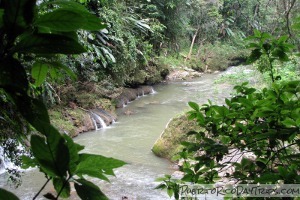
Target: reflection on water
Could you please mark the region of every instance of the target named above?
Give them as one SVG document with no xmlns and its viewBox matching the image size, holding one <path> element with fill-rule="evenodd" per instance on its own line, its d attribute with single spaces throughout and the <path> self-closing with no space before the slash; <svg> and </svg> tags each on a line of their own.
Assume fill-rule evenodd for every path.
<svg viewBox="0 0 300 200">
<path fill-rule="evenodd" d="M 178 82 L 167 84 L 161 84 L 154 87 L 156 93 L 139 98 L 129 104 L 124 108 L 118 110 L 119 120 L 112 127 L 83 134 L 76 138 L 75 141 L 85 146 L 85 152 L 117 158 L 125 161 L 129 164 L 116 170 L 116 177 L 110 177 L 111 183 L 108 183 L 93 179 L 109 197 L 111 199 L 121 199 L 123 195 L 131 199 L 151 200 L 170 199 L 165 192 L 152 189 L 158 184 L 153 181 L 164 174 L 173 172 L 172 164 L 166 160 L 155 156 L 151 151 L 151 147 L 164 129 L 170 119 L 183 111 L 189 109 L 187 105 L 188 101 L 195 101 L 201 103 L 206 103 L 208 98 L 215 100 L 229 95 L 231 89 L 231 85 L 222 85 L 215 87 L 213 83 L 214 79 L 217 75 L 204 75 L 204 77 L 192 81 Z M 21 199 L 31 199 L 45 181 L 45 178 L 35 170 L 31 170 L 26 173 L 23 180 L 23 185 L 19 188 L 13 191 L 17 193 Z M 0 185 L 2 188 L 5 183 L 4 178 L 0 178 Z M 53 190 L 49 186 L 48 189 Z"/>
</svg>

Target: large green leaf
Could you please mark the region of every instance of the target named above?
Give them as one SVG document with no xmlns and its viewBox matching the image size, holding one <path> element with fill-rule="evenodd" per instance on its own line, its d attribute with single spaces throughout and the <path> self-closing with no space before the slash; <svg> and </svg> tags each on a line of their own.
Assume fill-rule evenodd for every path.
<svg viewBox="0 0 300 200">
<path fill-rule="evenodd" d="M 27 169 L 31 167 L 35 167 L 38 166 L 38 161 L 37 163 L 36 159 L 28 157 L 28 156 L 23 155 L 22 157 L 21 155 L 22 163 L 22 167 L 23 169 Z"/>
<path fill-rule="evenodd" d="M 17 35 L 23 31 L 32 21 L 34 16 L 34 12 L 36 0 L 4 0 L 4 16 L 3 20 L 6 28 L 8 31 L 10 35 L 9 36 L 14 38 Z"/>
<path fill-rule="evenodd" d="M 82 179 L 79 179 L 75 181 L 78 183 L 75 183 L 75 188 L 77 192 L 77 193 L 82 200 L 108 200 L 108 199 L 102 191 L 94 184 L 86 180 Z"/>
<path fill-rule="evenodd" d="M 63 178 L 53 178 L 53 184 L 56 191 L 58 194 L 61 190 L 60 197 L 64 198 L 68 198 L 70 196 L 71 186 L 70 188 L 70 183 L 66 180 Z"/>
<path fill-rule="evenodd" d="M 69 150 L 70 158 L 69 167 L 69 171 L 70 175 L 73 175 L 75 173 L 79 158 L 79 156 L 78 152 L 82 150 L 84 147 L 76 143 L 75 144 L 72 138 L 71 138 L 66 134 L 63 135 L 63 136 L 66 141 L 66 144 Z"/>
<path fill-rule="evenodd" d="M 0 9 L 0 27 L 2 27 L 4 25 L 3 22 L 4 9 Z"/>
<path fill-rule="evenodd" d="M 45 135 L 47 135 L 48 124 L 50 124 L 50 121 L 47 109 L 41 100 L 34 99 L 26 95 L 22 95 L 16 102 L 19 110 L 26 120 L 38 131 Z"/>
<path fill-rule="evenodd" d="M 193 109 L 196 111 L 199 111 L 200 108 L 198 104 L 194 102 L 188 102 L 188 105 Z"/>
<path fill-rule="evenodd" d="M 82 13 L 83 17 L 87 20 L 86 23 L 83 24 L 83 26 L 81 26 L 81 29 L 92 31 L 95 31 L 103 29 L 107 27 L 106 25 L 102 23 L 100 19 L 96 16 L 90 13 Z"/>
<path fill-rule="evenodd" d="M 12 53 L 17 52 L 26 53 L 47 54 L 77 54 L 82 53 L 86 51 L 82 45 L 81 45 L 76 41 L 68 37 L 60 35 L 48 34 L 33 34 L 22 38 L 16 46 L 12 49 Z"/>
<path fill-rule="evenodd" d="M 37 135 L 31 135 L 31 146 L 33 154 L 39 163 L 41 167 L 42 171 L 46 172 L 49 176 L 56 177 L 65 177 L 69 168 L 69 161 L 70 159 L 68 147 L 65 145 L 65 141 L 58 131 L 53 127 L 49 124 L 47 131 L 47 138 L 42 137 Z"/>
<path fill-rule="evenodd" d="M 10 92 L 24 91 L 22 92 L 26 93 L 28 89 L 28 84 L 26 72 L 24 68 L 21 64 L 20 62 L 13 58 L 7 58 L 5 59 L 0 61 L 0 87 L 3 87 L 12 90 L 14 90 Z"/>
<path fill-rule="evenodd" d="M 247 60 L 248 65 L 249 64 L 253 63 L 259 59 L 260 59 L 260 58 L 262 55 L 261 49 L 257 48 L 257 49 L 252 50 L 251 54 Z"/>
<path fill-rule="evenodd" d="M 87 20 L 80 14 L 77 12 L 69 10 L 62 9 L 58 9 L 40 16 L 35 22 L 34 25 L 38 27 L 46 27 L 50 29 L 51 30 L 65 32 L 74 31 L 82 27 Z"/>
<path fill-rule="evenodd" d="M 77 78 L 76 74 L 68 67 L 59 62 L 47 62 L 47 63 L 51 69 L 55 69 L 58 70 L 60 69 L 64 71 L 69 76 L 74 80 L 78 79 Z"/>
<path fill-rule="evenodd" d="M 31 74 L 32 76 L 35 80 L 35 84 L 37 87 L 41 85 L 45 80 L 48 72 L 48 66 L 45 64 L 41 62 L 35 62 L 32 67 Z"/>
<path fill-rule="evenodd" d="M 126 164 L 125 162 L 112 158 L 105 157 L 100 155 L 88 154 L 80 154 L 80 162 L 77 167 L 76 174 L 80 175 L 84 174 L 95 177 L 102 178 L 103 178 L 103 173 L 110 175 L 114 175 L 112 169 L 120 167 Z"/>
<path fill-rule="evenodd" d="M 85 7 L 78 3 L 73 1 L 55 1 L 51 2 L 48 2 L 41 5 L 43 7 L 49 5 L 53 5 L 57 6 L 62 9 L 71 11 L 76 12 L 76 13 L 81 15 L 82 19 L 86 20 L 85 21 L 82 25 L 81 23 L 80 29 L 88 30 L 92 31 L 96 31 L 102 29 L 106 27 L 97 16 L 93 14 L 88 12 L 88 11 Z"/>
<path fill-rule="evenodd" d="M 1 188 L 0 189 L 0 198 L 4 200 L 19 200 L 19 198 L 12 193 Z"/>
</svg>

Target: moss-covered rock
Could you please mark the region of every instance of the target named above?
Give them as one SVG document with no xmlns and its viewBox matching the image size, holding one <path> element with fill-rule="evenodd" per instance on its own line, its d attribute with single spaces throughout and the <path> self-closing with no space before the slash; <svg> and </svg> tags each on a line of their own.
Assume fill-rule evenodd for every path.
<svg viewBox="0 0 300 200">
<path fill-rule="evenodd" d="M 179 116 L 172 119 L 171 119 L 166 128 L 156 142 L 152 148 L 153 153 L 158 156 L 161 157 L 166 158 L 171 160 L 174 155 L 175 155 L 182 150 L 183 146 L 182 147 L 181 142 L 188 140 L 192 140 L 193 136 L 187 136 L 187 133 L 193 130 L 197 131 L 201 129 L 200 128 L 195 121 L 191 121 L 187 119 L 187 114 L 183 114 Z"/>
<path fill-rule="evenodd" d="M 54 126 L 58 128 L 60 132 L 65 133 L 72 137 L 76 137 L 79 133 L 90 131 L 95 129 L 91 118 L 88 112 L 78 108 L 73 109 L 69 108 L 65 108 L 57 107 L 50 110 L 49 111 L 51 122 Z"/>
<path fill-rule="evenodd" d="M 51 121 L 52 124 L 62 133 L 66 133 L 72 137 L 76 136 L 76 130 L 77 128 L 73 125 L 72 121 L 69 120 L 67 114 L 63 110 L 59 108 L 57 108 L 49 110 L 49 114 Z"/>
</svg>

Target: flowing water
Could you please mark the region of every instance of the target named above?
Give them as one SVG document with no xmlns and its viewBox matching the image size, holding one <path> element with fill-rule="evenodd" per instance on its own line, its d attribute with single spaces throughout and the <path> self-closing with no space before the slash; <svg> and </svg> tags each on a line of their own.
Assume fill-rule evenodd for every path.
<svg viewBox="0 0 300 200">
<path fill-rule="evenodd" d="M 164 159 L 156 157 L 151 151 L 151 148 L 164 129 L 171 118 L 189 109 L 187 105 L 188 101 L 195 101 L 199 103 L 206 103 L 208 98 L 214 102 L 228 96 L 232 90 L 232 86 L 228 84 L 221 84 L 215 85 L 213 80 L 219 76 L 215 74 L 208 75 L 189 81 L 174 82 L 169 84 L 161 84 L 154 87 L 155 93 L 145 96 L 139 98 L 118 111 L 118 121 L 108 128 L 82 134 L 74 140 L 85 146 L 85 152 L 117 158 L 127 162 L 126 166 L 115 170 L 116 177 L 110 177 L 111 183 L 104 182 L 94 179 L 91 180 L 100 186 L 100 187 L 109 198 L 119 200 L 125 195 L 129 199 L 153 200 L 169 199 L 165 191 L 153 190 L 157 183 L 153 180 L 166 174 L 171 174 L 174 170 L 171 163 Z M 23 181 L 23 185 L 16 190 L 10 189 L 18 195 L 22 199 L 31 199 L 43 184 L 46 179 L 34 169 L 26 172 Z M 5 185 L 4 178 L 0 178 L 0 188 Z"/>
</svg>

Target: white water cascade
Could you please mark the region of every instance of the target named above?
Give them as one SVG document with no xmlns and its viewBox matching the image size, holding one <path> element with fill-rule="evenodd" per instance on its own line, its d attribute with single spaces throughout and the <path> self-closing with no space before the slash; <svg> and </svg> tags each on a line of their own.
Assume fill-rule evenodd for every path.
<svg viewBox="0 0 300 200">
<path fill-rule="evenodd" d="M 0 174 L 4 173 L 5 171 L 5 160 L 3 154 L 3 149 L 0 145 Z"/>
<path fill-rule="evenodd" d="M 16 166 L 7 159 L 5 158 L 4 154 L 4 150 L 2 146 L 0 146 L 0 174 L 1 174 L 5 173 L 7 168 L 14 169 L 12 168 L 16 168 Z"/>
<path fill-rule="evenodd" d="M 151 88 L 151 90 L 150 94 L 155 94 L 156 92 L 152 86 Z"/>
<path fill-rule="evenodd" d="M 102 128 L 103 129 L 107 128 L 107 126 L 103 119 L 98 115 L 96 113 L 92 112 L 92 116 L 91 117 L 95 127 L 95 130 L 98 130 Z M 98 124 L 99 122 L 100 126 L 99 128 Z"/>
</svg>

